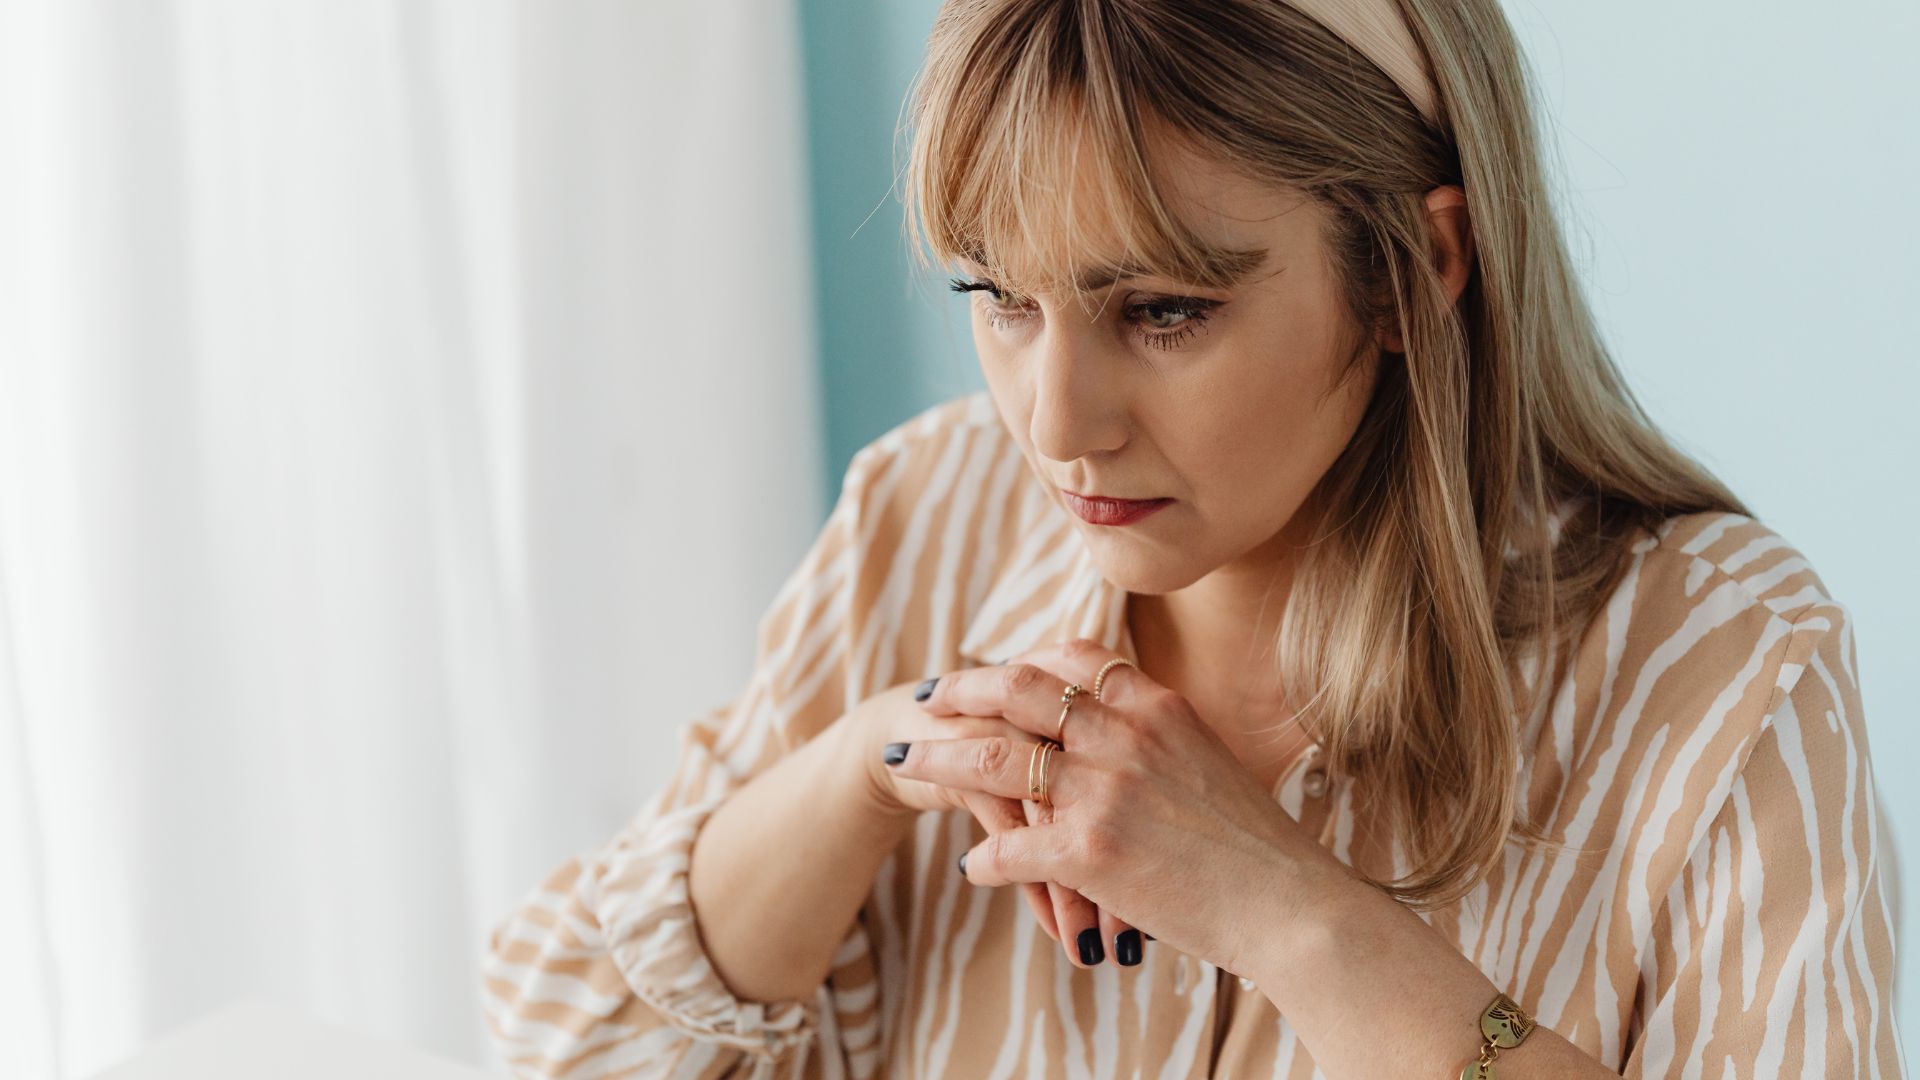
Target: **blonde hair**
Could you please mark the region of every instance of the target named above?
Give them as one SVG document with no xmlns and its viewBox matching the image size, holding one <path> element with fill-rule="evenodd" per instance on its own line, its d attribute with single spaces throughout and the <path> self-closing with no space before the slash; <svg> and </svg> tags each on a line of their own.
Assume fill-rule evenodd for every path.
<svg viewBox="0 0 1920 1080">
<path fill-rule="evenodd" d="M 1093 153 L 1100 220 L 1111 223 L 1132 262 L 1176 279 L 1211 284 L 1223 274 L 1220 256 L 1181 224 L 1154 181 L 1154 140 L 1170 135 L 1259 179 L 1301 190 L 1331 211 L 1326 242 L 1357 337 L 1344 374 L 1379 356 L 1378 385 L 1355 435 L 1313 493 L 1323 531 L 1303 551 L 1276 644 L 1282 685 L 1315 691 L 1297 715 L 1411 858 L 1411 874 L 1374 884 L 1414 908 L 1451 904 L 1485 880 L 1509 840 L 1563 847 L 1519 815 L 1517 714 L 1539 707 L 1582 628 L 1622 576 L 1635 534 L 1677 514 L 1711 510 L 1750 513 L 1721 482 L 1664 438 L 1624 384 L 1578 287 L 1544 181 L 1529 75 L 1497 0 L 1399 0 L 1439 89 L 1442 128 L 1428 124 L 1386 74 L 1310 18 L 1278 0 L 947 0 L 909 95 L 912 141 L 905 186 L 906 225 L 939 259 L 974 258 L 1001 279 L 1041 288 L 1074 281 L 1083 252 L 1071 200 L 1076 154 Z M 1465 188 L 1476 266 L 1456 305 L 1433 266 L 1425 192 L 1448 183 Z M 1369 355 L 1372 328 L 1397 328 L 1404 353 Z"/>
</svg>

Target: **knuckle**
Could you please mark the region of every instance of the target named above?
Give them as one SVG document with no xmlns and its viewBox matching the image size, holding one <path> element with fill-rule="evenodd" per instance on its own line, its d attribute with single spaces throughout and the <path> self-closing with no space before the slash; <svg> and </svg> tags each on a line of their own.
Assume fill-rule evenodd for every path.
<svg viewBox="0 0 1920 1080">
<path fill-rule="evenodd" d="M 1077 637 L 1066 642 L 1063 647 L 1064 654 L 1069 658 L 1079 658 L 1091 652 L 1100 651 L 1103 647 L 1091 640 L 1084 637 Z"/>
<path fill-rule="evenodd" d="M 992 776 L 1003 770 L 1012 753 L 1011 739 L 1006 736 L 990 736 L 981 740 L 976 746 L 973 765 L 982 776 Z"/>
<path fill-rule="evenodd" d="M 1020 663 L 1007 665 L 1002 676 L 1004 685 L 1009 697 L 1022 697 L 1040 689 L 1046 675 L 1043 670 L 1031 664 Z"/>
<path fill-rule="evenodd" d="M 1003 873 L 1009 869 L 1007 844 L 1012 832 L 1003 832 L 988 836 L 982 851 L 987 859 L 990 868 Z"/>
<path fill-rule="evenodd" d="M 1160 686 L 1151 690 L 1148 703 L 1156 713 L 1183 717 L 1192 710 L 1183 696 L 1168 687 Z"/>
<path fill-rule="evenodd" d="M 1115 741 L 1125 757 L 1132 758 L 1144 755 L 1154 745 L 1152 725 L 1142 722 L 1134 713 L 1117 711 L 1112 719 L 1104 722 L 1102 726 L 1108 737 Z"/>
<path fill-rule="evenodd" d="M 1101 771 L 1095 778 L 1094 790 L 1100 798 L 1094 804 L 1101 809 L 1129 805 L 1139 795 L 1139 785 L 1147 767 L 1135 759 Z"/>
<path fill-rule="evenodd" d="M 1170 749 L 1167 744 L 1168 728 L 1149 718 L 1133 713 L 1121 713 L 1103 727 L 1103 734 L 1114 743 L 1118 759 L 1117 770 L 1129 780 L 1142 764 L 1160 760 Z"/>
<path fill-rule="evenodd" d="M 1149 701 L 1149 708 L 1158 723 L 1171 722 L 1187 725 L 1197 725 L 1202 723 L 1198 713 L 1184 696 L 1168 688 L 1162 687 L 1154 690 Z"/>
</svg>

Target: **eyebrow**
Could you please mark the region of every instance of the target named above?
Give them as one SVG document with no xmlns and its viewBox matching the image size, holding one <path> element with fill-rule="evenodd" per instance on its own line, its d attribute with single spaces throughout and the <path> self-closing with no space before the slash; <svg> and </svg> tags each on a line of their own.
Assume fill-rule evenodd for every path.
<svg viewBox="0 0 1920 1080">
<path fill-rule="evenodd" d="M 1263 264 L 1268 254 L 1268 249 L 1258 247 L 1245 249 L 1210 247 L 1203 252 L 1203 274 L 1225 287 L 1241 283 Z M 1094 292 L 1111 285 L 1122 278 L 1152 276 L 1154 272 L 1149 267 L 1132 263 L 1099 265 L 1081 274 L 1074 287 L 1083 292 Z M 982 250 L 966 252 L 963 257 L 979 266 L 989 265 Z"/>
</svg>

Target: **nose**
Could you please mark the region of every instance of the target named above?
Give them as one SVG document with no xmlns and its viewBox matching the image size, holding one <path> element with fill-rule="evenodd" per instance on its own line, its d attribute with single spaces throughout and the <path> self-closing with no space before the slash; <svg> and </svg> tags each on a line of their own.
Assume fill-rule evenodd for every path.
<svg viewBox="0 0 1920 1080">
<path fill-rule="evenodd" d="M 1126 440 L 1124 388 L 1117 377 L 1121 369 L 1104 350 L 1098 327 L 1069 303 L 1067 311 L 1049 319 L 1031 347 L 1037 352 L 1028 370 L 1032 372 L 1030 436 L 1036 452 L 1056 461 L 1068 462 L 1090 454 L 1117 449 Z"/>
</svg>

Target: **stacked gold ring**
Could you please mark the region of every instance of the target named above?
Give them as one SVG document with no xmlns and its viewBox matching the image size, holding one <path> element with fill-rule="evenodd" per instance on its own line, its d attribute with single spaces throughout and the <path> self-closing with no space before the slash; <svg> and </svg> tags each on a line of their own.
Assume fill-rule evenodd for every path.
<svg viewBox="0 0 1920 1080">
<path fill-rule="evenodd" d="M 1049 795 L 1047 768 L 1052 751 L 1063 748 L 1058 739 L 1063 733 L 1065 721 L 1075 696 L 1088 691 L 1078 683 L 1066 686 L 1061 699 L 1063 706 L 1056 728 L 1056 739 L 1043 738 L 1036 743 L 1029 762 L 1029 797 L 1044 807 L 1050 808 L 1052 804 Z"/>
<path fill-rule="evenodd" d="M 1029 762 L 1029 797 L 1044 807 L 1050 808 L 1052 804 L 1049 795 L 1047 770 L 1052 751 L 1063 748 L 1061 740 L 1064 733 L 1064 726 L 1075 696 L 1089 691 L 1083 686 L 1075 682 L 1064 689 L 1061 699 L 1063 705 L 1056 727 L 1055 738 L 1049 739 L 1043 738 L 1035 743 Z M 1126 658 L 1113 658 L 1106 662 L 1096 675 L 1091 693 L 1095 700 L 1100 700 L 1100 691 L 1107 672 L 1117 665 L 1139 666 Z"/>
<path fill-rule="evenodd" d="M 1063 705 L 1056 727 L 1055 737 L 1051 740 L 1043 738 L 1036 743 L 1029 762 L 1029 796 L 1043 807 L 1051 807 L 1048 786 L 1047 768 L 1052 751 L 1063 748 L 1061 740 L 1064 733 L 1064 726 L 1075 695 L 1089 692 L 1083 685 L 1075 683 L 1064 688 L 1061 699 Z M 1126 658 L 1113 658 L 1106 662 L 1096 675 L 1091 693 L 1095 700 L 1100 700 L 1100 692 L 1107 672 L 1117 665 L 1139 666 Z"/>
<path fill-rule="evenodd" d="M 1047 780 L 1047 765 L 1055 746 L 1050 740 L 1042 739 L 1034 744 L 1034 750 L 1030 758 L 1029 769 L 1029 798 L 1039 803 L 1042 807 L 1051 808 Z"/>
</svg>

